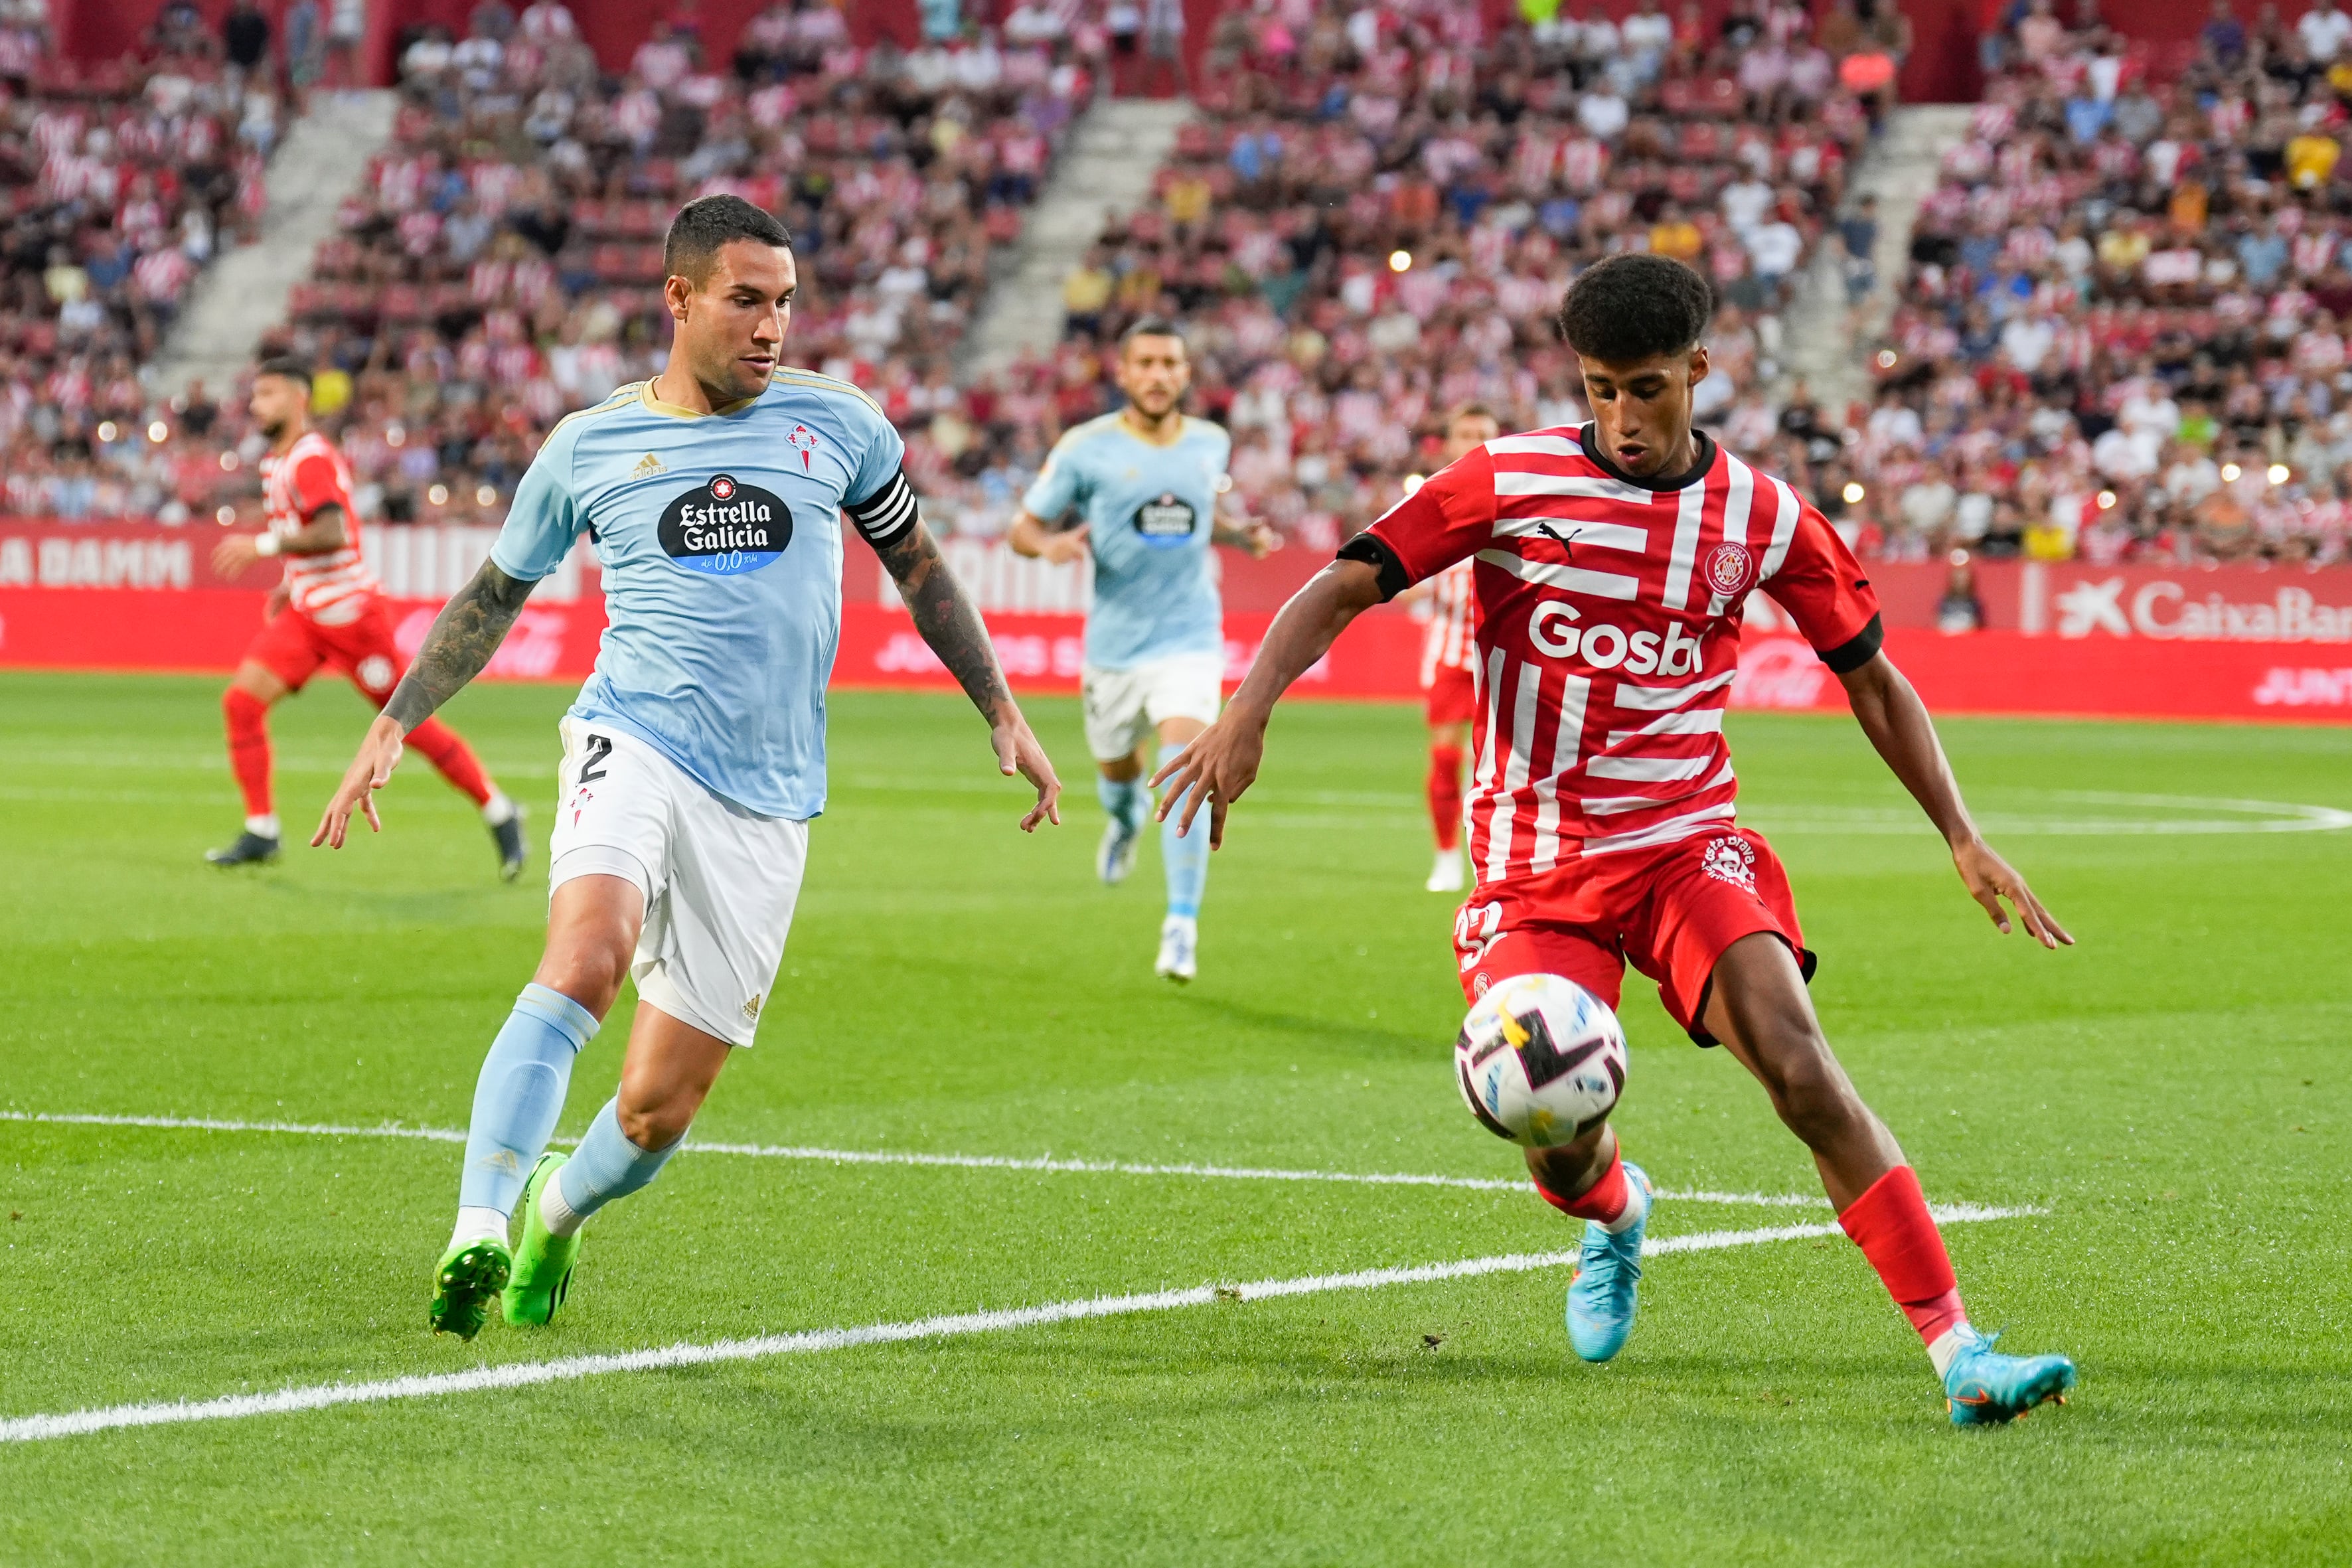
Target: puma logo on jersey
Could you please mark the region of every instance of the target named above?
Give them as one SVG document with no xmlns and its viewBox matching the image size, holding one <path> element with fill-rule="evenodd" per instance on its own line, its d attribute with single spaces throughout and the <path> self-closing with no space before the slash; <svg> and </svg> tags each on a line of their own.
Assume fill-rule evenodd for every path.
<svg viewBox="0 0 2352 1568">
<path fill-rule="evenodd" d="M 647 452 L 631 472 L 631 479 L 641 479 L 666 472 L 666 466 L 655 454 Z"/>
</svg>

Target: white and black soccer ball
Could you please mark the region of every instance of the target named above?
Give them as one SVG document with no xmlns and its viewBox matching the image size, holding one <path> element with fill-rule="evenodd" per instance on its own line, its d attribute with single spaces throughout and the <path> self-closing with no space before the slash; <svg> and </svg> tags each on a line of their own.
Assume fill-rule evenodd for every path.
<svg viewBox="0 0 2352 1568">
<path fill-rule="evenodd" d="M 1618 1101 L 1626 1076 L 1628 1046 L 1614 1013 L 1590 992 L 1568 979 L 1552 974 L 1527 974 L 1509 978 L 1492 986 L 1469 1012 L 1454 1048 L 1458 1084 L 1472 1111 L 1491 1132 L 1525 1146 L 1544 1149 L 1567 1144 L 1607 1115 Z"/>
</svg>

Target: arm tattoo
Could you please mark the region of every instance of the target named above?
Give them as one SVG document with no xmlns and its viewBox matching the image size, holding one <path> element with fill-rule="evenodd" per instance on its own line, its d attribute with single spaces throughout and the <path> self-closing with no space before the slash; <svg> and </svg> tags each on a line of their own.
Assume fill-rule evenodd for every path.
<svg viewBox="0 0 2352 1568">
<path fill-rule="evenodd" d="M 919 524 L 877 553 L 898 584 L 919 633 L 957 679 L 976 708 L 992 722 L 1012 699 L 982 618 L 946 563 L 928 528 Z"/>
<path fill-rule="evenodd" d="M 383 709 L 406 731 L 423 721 L 488 665 L 536 584 L 535 581 L 513 579 L 487 560 L 474 577 L 449 600 L 434 623 L 409 669 Z"/>
</svg>

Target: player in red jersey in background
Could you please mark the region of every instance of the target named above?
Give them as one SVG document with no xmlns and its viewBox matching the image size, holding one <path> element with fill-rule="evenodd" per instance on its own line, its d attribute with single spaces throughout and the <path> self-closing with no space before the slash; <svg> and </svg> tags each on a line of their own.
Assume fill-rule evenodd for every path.
<svg viewBox="0 0 2352 1568">
<path fill-rule="evenodd" d="M 230 759 L 247 806 L 245 828 L 232 845 L 206 853 L 212 864 L 232 866 L 274 859 L 281 834 L 272 801 L 271 756 L 266 720 L 269 707 L 303 686 L 323 664 L 341 669 L 375 708 L 383 708 L 404 671 L 386 605 L 364 558 L 348 465 L 324 435 L 310 427 L 310 372 L 299 361 L 271 358 L 257 368 L 249 406 L 257 428 L 270 445 L 264 461 L 266 531 L 228 536 L 214 551 L 212 568 L 223 579 L 234 579 L 265 558 L 284 557 L 284 579 L 270 594 L 264 629 L 249 646 L 223 700 Z M 405 739 L 477 805 L 497 847 L 500 876 L 512 881 L 524 867 L 525 851 L 519 809 L 491 781 L 467 743 L 438 720 L 427 720 Z"/>
<path fill-rule="evenodd" d="M 1462 766 L 1475 705 L 1473 669 L 1476 610 L 1470 563 L 1460 562 L 1399 595 L 1400 602 L 1426 602 L 1431 619 L 1425 631 L 1420 678 L 1425 695 L 1425 717 L 1429 731 L 1429 765 L 1425 787 L 1436 847 L 1434 866 L 1423 887 L 1433 892 L 1460 892 L 1465 883 L 1459 843 L 1462 826 Z M 1443 449 L 1444 466 L 1449 466 L 1500 434 L 1499 421 L 1486 405 L 1473 402 L 1456 407 L 1447 417 Z"/>
<path fill-rule="evenodd" d="M 2072 942 L 2013 869 L 1985 843 L 1968 815 L 1924 704 L 1884 654 L 1875 597 L 1852 554 L 1817 510 L 1692 427 L 1691 391 L 1707 373 L 1708 285 L 1686 267 L 1651 253 L 1625 253 L 1591 267 L 1570 289 L 1558 324 L 1580 359 L 1592 424 L 1494 439 L 1438 474 L 1358 537 L 1285 607 L 1225 713 L 1154 780 L 1188 815 L 1208 801 L 1215 845 L 1227 810 L 1256 777 L 1272 704 L 1358 614 L 1462 560 L 1475 559 L 1479 710 L 1468 816 L 1477 885 L 1456 921 L 1459 977 L 1472 998 L 1508 975 L 1563 974 L 1615 1006 L 1627 961 L 1658 982 L 1663 1003 L 1698 1045 L 1722 1045 L 1763 1084 L 1783 1122 L 1808 1146 L 1841 1221 L 1927 1345 L 1955 1424 L 2005 1421 L 2063 1393 L 2076 1374 L 2065 1356 L 2005 1356 L 1969 1323 L 1948 1254 L 1916 1176 L 1891 1133 L 1862 1100 L 1825 1040 L 1805 986 L 1812 969 L 1782 866 L 1760 835 L 1735 825 L 1736 782 L 1721 729 L 1747 595 L 1765 586 L 1842 679 L 1864 734 L 1946 838 L 1963 884 L 2005 934 L 2014 919 L 2047 948 Z M 1587 1226 L 1566 1313 L 1572 1344 L 1586 1360 L 1609 1360 L 1631 1331 L 1650 1187 L 1604 1119 L 1562 1147 L 1527 1152 L 1542 1196 Z"/>
</svg>

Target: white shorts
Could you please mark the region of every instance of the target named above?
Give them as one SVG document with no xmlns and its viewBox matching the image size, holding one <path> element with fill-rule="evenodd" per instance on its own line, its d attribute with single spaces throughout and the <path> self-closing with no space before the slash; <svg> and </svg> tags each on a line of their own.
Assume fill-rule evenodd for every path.
<svg viewBox="0 0 2352 1568">
<path fill-rule="evenodd" d="M 758 816 L 715 795 L 654 748 L 631 735 L 567 715 L 559 724 L 564 749 L 559 774 L 559 809 L 550 845 L 550 890 L 581 875 L 613 875 L 635 883 L 645 897 L 645 920 L 630 973 L 642 1000 L 695 1027 L 737 1046 L 750 1047 L 781 961 L 805 864 L 807 823 Z"/>
<path fill-rule="evenodd" d="M 1099 762 L 1127 757 L 1167 719 L 1190 718 L 1204 725 L 1213 722 L 1220 711 L 1223 657 L 1219 653 L 1174 656 L 1116 671 L 1087 666 L 1081 678 L 1086 736 L 1092 754 Z"/>
</svg>

